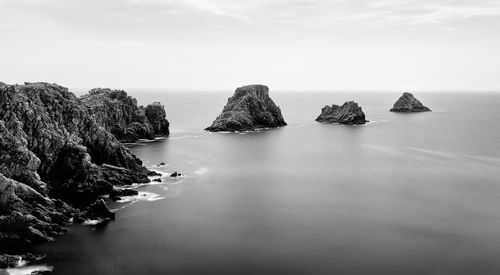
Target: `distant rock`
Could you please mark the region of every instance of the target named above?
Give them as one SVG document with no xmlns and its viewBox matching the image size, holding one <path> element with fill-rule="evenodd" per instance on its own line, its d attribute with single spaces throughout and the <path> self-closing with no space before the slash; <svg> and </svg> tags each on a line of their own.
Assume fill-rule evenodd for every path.
<svg viewBox="0 0 500 275">
<path fill-rule="evenodd" d="M 340 106 L 333 104 L 332 106 L 328 106 L 323 107 L 321 113 L 316 120 L 317 121 L 325 123 L 335 123 L 353 125 L 365 124 L 367 121 L 361 107 L 354 101 L 349 101 Z"/>
<path fill-rule="evenodd" d="M 169 136 L 169 124 L 165 114 L 164 106 L 157 102 L 144 107 L 142 106 L 138 107 L 136 99 L 130 96 L 123 90 L 116 90 L 96 88 L 91 90 L 88 94 L 82 96 L 81 99 L 84 104 L 97 123 L 113 134 L 119 141 L 133 142 L 139 139 L 152 139 L 157 136 Z"/>
<path fill-rule="evenodd" d="M 162 182 L 161 178 L 157 178 L 155 179 L 151 180 L 154 182 Z"/>
<path fill-rule="evenodd" d="M 389 110 L 392 112 L 423 112 L 432 111 L 427 107 L 425 106 L 410 93 L 409 92 L 405 92 L 395 103 L 392 109 Z"/>
<path fill-rule="evenodd" d="M 273 128 L 287 125 L 282 116 L 280 109 L 269 96 L 269 90 L 267 86 L 261 85 L 250 85 L 237 88 L 233 96 L 229 98 L 227 103 L 222 112 L 215 120 L 211 126 L 204 129 L 212 132 L 225 131 L 239 131 L 254 130 L 264 128 Z"/>
</svg>

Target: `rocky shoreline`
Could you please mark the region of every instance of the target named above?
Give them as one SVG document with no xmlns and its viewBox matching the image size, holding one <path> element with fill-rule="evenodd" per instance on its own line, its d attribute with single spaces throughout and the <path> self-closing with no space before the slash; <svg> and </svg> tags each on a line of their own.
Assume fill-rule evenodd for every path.
<svg viewBox="0 0 500 275">
<path fill-rule="evenodd" d="M 51 240 L 65 233 L 64 226 L 74 222 L 80 222 L 88 218 L 112 219 L 115 215 L 109 211 L 104 201 L 98 198 L 103 195 L 117 197 L 130 194 L 132 192 L 116 191 L 113 186 L 150 182 L 148 176 L 157 174 L 145 168 L 140 160 L 131 153 L 119 140 L 133 140 L 169 134 L 163 106 L 159 104 L 137 107 L 135 99 L 127 96 L 125 92 L 99 89 L 80 99 L 63 87 L 56 84 L 42 83 L 26 83 L 22 85 L 0 85 L 0 174 L 0 257 L 11 263 L 13 258 L 5 255 L 13 248 L 19 249 Z M 114 111 L 118 115 L 110 116 Z"/>
</svg>

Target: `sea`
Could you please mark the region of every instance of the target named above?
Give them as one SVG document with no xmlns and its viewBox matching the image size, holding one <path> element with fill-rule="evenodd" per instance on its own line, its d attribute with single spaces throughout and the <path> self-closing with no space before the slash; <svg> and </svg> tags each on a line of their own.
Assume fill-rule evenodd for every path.
<svg viewBox="0 0 500 275">
<path fill-rule="evenodd" d="M 36 265 L 51 269 L 53 275 L 116 274 L 440 274 L 500 274 L 500 93 L 474 92 L 426 92 L 413 94 L 433 112 L 407 114 L 388 112 L 401 93 L 383 92 L 270 92 L 270 96 L 281 109 L 288 126 L 254 132 L 226 133 L 211 133 L 204 131 L 221 112 L 232 92 L 171 92 L 134 90 L 127 92 L 142 104 L 158 101 L 165 105 L 171 132 L 170 137 L 126 145 L 148 168 L 162 173 L 161 182 L 132 186 L 140 195 L 107 204 L 116 214 L 116 220 L 106 223 L 87 222 L 83 225 L 71 225 L 67 234 L 52 242 L 36 246 L 33 252 L 45 255 Z M 370 122 L 362 127 L 319 123 L 314 120 L 325 105 L 340 104 L 351 99 L 360 104 Z M 174 172 L 183 174 L 175 178 L 168 176 Z"/>
</svg>

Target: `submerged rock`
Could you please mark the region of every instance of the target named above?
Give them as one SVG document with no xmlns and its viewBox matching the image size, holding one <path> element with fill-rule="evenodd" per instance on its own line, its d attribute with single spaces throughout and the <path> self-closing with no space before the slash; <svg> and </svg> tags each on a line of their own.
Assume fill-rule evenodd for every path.
<svg viewBox="0 0 500 275">
<path fill-rule="evenodd" d="M 221 114 L 216 119 L 211 126 L 204 129 L 211 132 L 226 131 L 237 131 L 254 130 L 262 128 L 273 128 L 287 125 L 282 116 L 280 109 L 269 96 L 269 90 L 267 86 L 261 85 L 250 85 L 237 88 L 234 94 L 228 101 Z"/>
<path fill-rule="evenodd" d="M 323 107 L 321 113 L 316 120 L 316 121 L 328 123 L 336 123 L 352 125 L 365 124 L 367 121 L 361 107 L 354 101 L 349 101 L 340 106 L 333 104 L 332 106 L 328 106 Z"/>
<path fill-rule="evenodd" d="M 96 88 L 89 91 L 89 93 L 80 98 L 96 122 L 114 135 L 118 140 L 122 141 L 133 142 L 139 139 L 152 139 L 157 136 L 169 136 L 169 124 L 165 114 L 164 106 L 157 102 L 145 107 L 142 106 L 138 107 L 136 99 L 130 96 L 123 90 L 116 90 Z"/>
<path fill-rule="evenodd" d="M 405 92 L 395 103 L 393 107 L 389 110 L 392 112 L 424 112 L 431 111 L 429 108 L 425 106 L 410 93 L 409 92 Z"/>
<path fill-rule="evenodd" d="M 69 222 L 71 217 L 78 216 L 79 211 L 60 200 L 49 197 L 49 193 L 66 199 L 68 203 L 74 205 L 111 192 L 114 185 L 125 185 L 149 182 L 148 175 L 153 173 L 142 166 L 142 162 L 111 134 L 98 124 L 86 106 L 73 94 L 65 88 L 55 84 L 41 83 L 27 83 L 23 85 L 0 85 L 0 249 L 8 247 L 17 247 L 50 240 L 64 232 L 63 226 Z"/>
</svg>

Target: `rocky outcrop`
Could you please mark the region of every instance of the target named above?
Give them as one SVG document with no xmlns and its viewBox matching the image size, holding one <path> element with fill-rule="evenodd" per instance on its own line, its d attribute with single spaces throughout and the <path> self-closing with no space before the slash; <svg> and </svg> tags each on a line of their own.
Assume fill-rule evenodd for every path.
<svg viewBox="0 0 500 275">
<path fill-rule="evenodd" d="M 169 123 L 166 117 L 164 106 L 158 102 L 154 102 L 154 103 L 147 105 L 145 108 L 141 106 L 141 109 L 144 113 L 148 121 L 153 128 L 155 135 L 160 136 L 169 136 Z"/>
<path fill-rule="evenodd" d="M 124 185 L 149 182 L 148 175 L 152 173 L 142 166 L 142 162 L 135 156 L 109 132 L 99 125 L 82 102 L 65 88 L 55 84 L 41 83 L 27 83 L 23 85 L 0 85 L 0 249 L 46 241 L 64 232 L 63 225 L 70 221 L 71 217 L 80 215 L 80 211 L 54 197 L 63 198 L 73 206 L 82 201 L 90 201 L 98 195 L 109 194 L 113 189 L 113 185 Z"/>
<path fill-rule="evenodd" d="M 414 97 L 411 93 L 405 92 L 395 103 L 392 109 L 389 110 L 392 112 L 424 112 L 431 111 L 428 107 L 424 106 L 421 102 Z"/>
<path fill-rule="evenodd" d="M 145 107 L 142 106 L 138 107 L 136 99 L 130 96 L 123 90 L 116 90 L 96 88 L 89 91 L 89 93 L 80 98 L 97 123 L 113 134 L 118 140 L 123 141 L 132 142 L 141 139 L 152 139 L 157 136 L 169 136 L 169 124 L 165 114 L 164 106 L 158 103 L 151 104 Z"/>
<path fill-rule="evenodd" d="M 341 106 L 336 105 L 328 106 L 328 105 L 323 108 L 321 113 L 316 120 L 317 121 L 327 123 L 335 123 L 353 125 L 365 124 L 367 121 L 361 107 L 355 102 L 351 101 L 345 103 Z"/>
<path fill-rule="evenodd" d="M 241 131 L 254 130 L 262 128 L 273 128 L 287 125 L 282 116 L 280 109 L 269 96 L 269 90 L 267 86 L 261 85 L 249 85 L 237 88 L 233 96 L 229 98 L 227 103 L 222 112 L 215 120 L 211 126 L 205 129 L 212 132 L 225 131 Z"/>
</svg>

